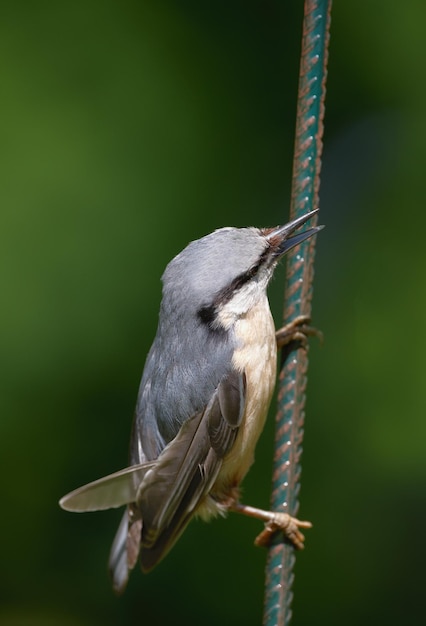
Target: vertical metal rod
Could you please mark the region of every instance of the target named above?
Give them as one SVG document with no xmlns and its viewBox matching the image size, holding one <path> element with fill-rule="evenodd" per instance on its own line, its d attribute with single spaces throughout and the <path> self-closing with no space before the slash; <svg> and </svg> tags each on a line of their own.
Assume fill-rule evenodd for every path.
<svg viewBox="0 0 426 626">
<path fill-rule="evenodd" d="M 290 219 L 296 218 L 318 207 L 322 145 L 324 107 L 328 52 L 331 0 L 305 0 L 301 56 L 299 80 Z M 288 356 L 280 372 L 276 424 L 274 464 L 271 503 L 272 510 L 287 512 L 294 516 L 298 511 L 299 501 L 302 444 L 305 413 L 305 397 L 308 363 L 307 350 L 299 349 Z M 294 547 L 283 542 L 282 537 L 276 536 L 268 552 L 265 587 L 264 626 L 287 626 L 291 621 L 292 585 L 294 577 L 293 569 L 295 560 Z M 289 322 L 299 315 L 311 315 L 311 309 L 315 243 L 317 237 L 313 237 L 288 254 L 285 294 L 284 323 Z"/>
</svg>

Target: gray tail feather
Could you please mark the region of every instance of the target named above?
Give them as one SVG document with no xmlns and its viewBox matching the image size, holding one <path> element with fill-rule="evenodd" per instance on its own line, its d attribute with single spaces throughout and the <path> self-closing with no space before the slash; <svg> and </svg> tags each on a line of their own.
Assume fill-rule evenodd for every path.
<svg viewBox="0 0 426 626">
<path fill-rule="evenodd" d="M 128 581 L 129 575 L 129 571 L 127 553 L 128 518 L 128 509 L 126 509 L 116 534 L 111 548 L 108 565 L 114 591 L 119 594 L 124 591 Z"/>
</svg>

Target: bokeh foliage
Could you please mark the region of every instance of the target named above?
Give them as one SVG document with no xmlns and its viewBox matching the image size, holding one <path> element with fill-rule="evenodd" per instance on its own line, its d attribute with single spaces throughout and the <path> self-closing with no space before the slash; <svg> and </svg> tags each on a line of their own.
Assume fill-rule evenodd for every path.
<svg viewBox="0 0 426 626">
<path fill-rule="evenodd" d="M 104 565 L 119 516 L 117 511 L 79 516 L 60 511 L 56 500 L 68 490 L 125 465 L 132 412 L 144 358 L 154 334 L 160 295 L 160 277 L 167 261 L 189 241 L 223 225 L 272 225 L 285 221 L 288 212 L 302 1 L 197 2 L 188 0 L 33 2 L 4 0 L 0 25 L 1 124 L 0 247 L 1 313 L 0 441 L 2 510 L 1 523 L 0 624 L 9 626 L 70 625 L 260 624 L 262 610 L 264 553 L 251 546 L 259 524 L 235 517 L 206 524 L 193 523 L 168 558 L 148 577 L 134 571 L 126 594 L 118 600 L 111 593 Z M 315 522 L 297 566 L 293 624 L 418 624 L 421 616 L 425 546 L 426 429 L 424 389 L 426 331 L 424 326 L 426 257 L 424 253 L 425 82 L 423 78 L 425 5 L 420 0 L 378 2 L 334 2 L 321 197 L 321 221 L 328 226 L 318 237 L 314 321 L 326 334 L 325 346 L 312 345 L 300 514 Z M 268 505 L 273 431 L 272 416 L 258 449 L 257 461 L 245 484 L 245 501 L 263 506 Z M 283 267 L 269 289 L 275 317 L 281 319 Z"/>
</svg>

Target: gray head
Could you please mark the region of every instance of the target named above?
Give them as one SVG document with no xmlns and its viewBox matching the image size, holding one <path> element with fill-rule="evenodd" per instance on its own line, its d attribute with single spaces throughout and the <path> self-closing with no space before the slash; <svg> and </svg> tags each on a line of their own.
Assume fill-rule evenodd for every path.
<svg viewBox="0 0 426 626">
<path fill-rule="evenodd" d="M 167 309 L 172 308 L 197 316 L 205 323 L 214 326 L 219 312 L 226 306 L 229 312 L 237 316 L 243 314 L 263 295 L 276 266 L 281 257 L 292 248 L 317 232 L 322 227 L 315 227 L 293 236 L 294 231 L 312 217 L 318 211 L 314 211 L 286 225 L 269 229 L 247 228 L 222 228 L 198 240 L 192 242 L 168 264 L 162 278 L 163 282 L 163 306 Z"/>
</svg>

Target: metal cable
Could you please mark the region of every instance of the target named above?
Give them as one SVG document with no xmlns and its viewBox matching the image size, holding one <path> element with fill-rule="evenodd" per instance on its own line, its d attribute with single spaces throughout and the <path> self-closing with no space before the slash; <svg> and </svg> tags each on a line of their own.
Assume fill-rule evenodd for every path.
<svg viewBox="0 0 426 626">
<path fill-rule="evenodd" d="M 305 0 L 301 58 L 299 80 L 290 219 L 294 219 L 318 207 L 322 145 L 324 106 L 327 66 L 331 0 Z M 307 349 L 296 349 L 289 354 L 280 372 L 276 424 L 273 478 L 271 501 L 271 510 L 283 511 L 295 516 L 299 505 L 302 443 L 305 414 L 305 397 L 307 378 L 308 360 Z M 265 587 L 264 626 L 283 626 L 289 624 L 291 617 L 293 570 L 295 559 L 293 546 L 283 542 L 282 537 L 276 535 L 268 552 Z M 312 237 L 288 255 L 285 293 L 284 324 L 298 316 L 311 314 L 312 288 L 316 236 Z"/>
</svg>

